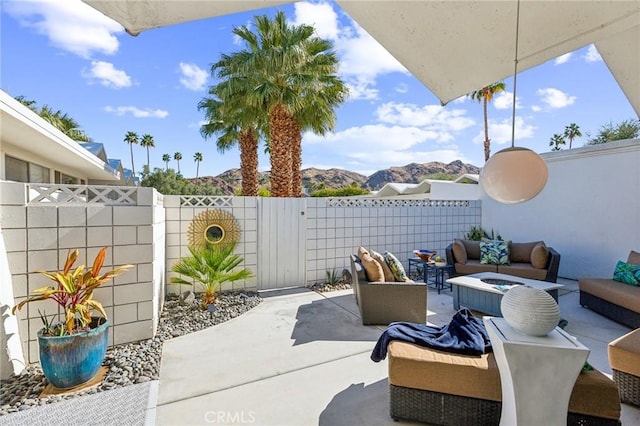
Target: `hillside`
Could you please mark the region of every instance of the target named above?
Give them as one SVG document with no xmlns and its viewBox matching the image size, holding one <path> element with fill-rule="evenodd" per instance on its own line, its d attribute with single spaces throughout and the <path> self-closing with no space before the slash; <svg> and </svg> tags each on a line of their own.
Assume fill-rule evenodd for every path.
<svg viewBox="0 0 640 426">
<path fill-rule="evenodd" d="M 314 189 L 321 187 L 332 188 L 337 188 L 349 186 L 354 182 L 360 187 L 375 191 L 380 189 L 385 184 L 391 182 L 418 183 L 430 175 L 441 173 L 447 174 L 460 175 L 467 173 L 475 174 L 479 173 L 479 168 L 470 164 L 465 164 L 458 160 L 448 164 L 437 162 L 432 162 L 420 164 L 413 163 L 400 167 L 393 167 L 378 171 L 368 177 L 358 173 L 341 169 L 332 169 L 324 170 L 313 168 L 303 169 L 303 184 L 307 187 Z M 210 176 L 187 180 L 194 183 L 205 182 L 219 188 L 226 194 L 234 194 L 241 186 L 241 170 L 236 168 L 228 170 L 217 176 Z M 261 172 L 259 176 L 260 187 L 267 187 L 269 183 L 269 172 Z"/>
</svg>

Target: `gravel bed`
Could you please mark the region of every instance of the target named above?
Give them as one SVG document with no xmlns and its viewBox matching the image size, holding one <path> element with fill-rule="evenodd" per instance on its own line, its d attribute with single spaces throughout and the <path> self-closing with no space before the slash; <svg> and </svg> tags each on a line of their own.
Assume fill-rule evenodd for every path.
<svg viewBox="0 0 640 426">
<path fill-rule="evenodd" d="M 163 342 L 169 339 L 207 328 L 241 315 L 259 304 L 262 300 L 256 292 L 235 292 L 220 293 L 215 303 L 216 309 L 212 314 L 201 309 L 199 301 L 190 291 L 181 296 L 168 296 L 162 311 L 156 336 L 148 340 L 120 345 L 108 349 L 103 365 L 110 368 L 103 382 L 96 387 L 68 395 L 56 395 L 40 398 L 40 394 L 47 384 L 39 364 L 30 365 L 21 374 L 12 376 L 7 380 L 0 381 L 0 416 L 29 409 L 36 406 L 49 404 L 64 400 L 101 392 L 116 388 L 159 379 L 160 363 Z"/>
</svg>

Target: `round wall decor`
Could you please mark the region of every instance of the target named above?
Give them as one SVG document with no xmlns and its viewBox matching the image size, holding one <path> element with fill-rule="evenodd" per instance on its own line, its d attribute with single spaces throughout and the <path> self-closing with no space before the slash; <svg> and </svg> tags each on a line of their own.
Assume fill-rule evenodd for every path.
<svg viewBox="0 0 640 426">
<path fill-rule="evenodd" d="M 226 211 L 217 209 L 207 210 L 195 216 L 188 226 L 187 235 L 189 246 L 198 248 L 207 245 L 217 245 L 234 244 L 238 242 L 240 234 L 240 228 L 238 222 L 232 214 Z"/>
</svg>

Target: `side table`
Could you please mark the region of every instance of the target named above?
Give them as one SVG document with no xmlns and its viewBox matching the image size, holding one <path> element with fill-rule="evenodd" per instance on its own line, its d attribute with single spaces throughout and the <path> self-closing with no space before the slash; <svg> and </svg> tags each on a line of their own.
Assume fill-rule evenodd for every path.
<svg viewBox="0 0 640 426">
<path fill-rule="evenodd" d="M 567 425 L 568 404 L 576 380 L 588 356 L 590 350 L 558 327 L 546 336 L 542 337 L 529 336 L 518 332 L 509 326 L 504 318 L 492 317 L 484 317 L 483 321 L 489 335 L 500 374 L 502 389 L 502 407 L 500 425 Z"/>
<path fill-rule="evenodd" d="M 411 276 L 412 267 L 416 267 L 416 270 L 421 267 L 423 271 L 423 279 L 426 285 L 433 284 L 435 288 L 440 295 L 440 291 L 444 289 L 445 283 L 445 272 L 449 278 L 452 273 L 453 269 L 452 265 L 436 266 L 432 263 L 423 261 L 422 259 L 416 258 L 410 258 L 408 261 L 408 274 Z M 452 290 L 452 285 L 448 282 L 448 288 Z"/>
</svg>

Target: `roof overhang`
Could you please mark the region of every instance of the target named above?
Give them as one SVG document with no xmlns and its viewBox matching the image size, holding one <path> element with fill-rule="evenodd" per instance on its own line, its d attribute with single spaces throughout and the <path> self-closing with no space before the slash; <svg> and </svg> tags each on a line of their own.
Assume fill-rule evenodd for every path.
<svg viewBox="0 0 640 426">
<path fill-rule="evenodd" d="M 441 100 L 443 104 L 492 83 L 513 75 L 515 53 L 516 1 L 468 1 L 446 0 L 396 1 L 336 0 L 338 4 Z M 640 117 L 640 0 L 616 0 L 540 1 L 522 0 L 520 14 L 518 70 L 522 71 L 538 65 L 564 54 L 594 43 L 636 112 Z M 129 33 L 136 34 L 144 30 L 177 23 L 288 3 L 284 1 L 223 1 L 161 0 L 151 1 L 129 0 L 82 0 L 86 3 L 122 24 Z"/>
<path fill-rule="evenodd" d="M 0 91 L 0 123 L 2 144 L 9 146 L 13 145 L 23 151 L 33 152 L 42 157 L 47 157 L 54 163 L 60 165 L 62 169 L 75 170 L 83 174 L 87 178 L 114 181 L 118 180 L 113 169 L 106 163 L 101 160 L 78 143 L 68 137 L 37 114 L 13 98 L 4 91 Z"/>
</svg>

